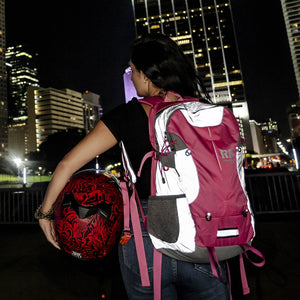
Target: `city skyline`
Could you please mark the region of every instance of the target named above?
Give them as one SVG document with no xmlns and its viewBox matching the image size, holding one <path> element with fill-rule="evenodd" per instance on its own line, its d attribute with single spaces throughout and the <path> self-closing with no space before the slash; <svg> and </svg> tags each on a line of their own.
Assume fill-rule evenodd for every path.
<svg viewBox="0 0 300 300">
<path fill-rule="evenodd" d="M 178 2 L 169 1 L 152 0 L 144 1 L 136 0 L 132 1 L 136 23 L 136 33 L 138 37 L 148 33 L 162 33 L 168 35 L 179 44 L 185 54 L 195 66 L 204 83 L 213 103 L 231 106 L 232 102 L 245 100 L 244 89 L 243 88 L 236 42 L 235 38 L 229 0 L 220 0 L 216 1 L 206 0 L 195 1 L 191 0 L 187 1 L 176 1 Z"/>
<path fill-rule="evenodd" d="M 148 33 L 163 33 L 169 36 L 178 43 L 185 54 L 194 65 L 197 71 L 200 76 L 213 104 L 222 105 L 231 108 L 239 124 L 241 138 L 244 142 L 244 147 L 249 151 L 253 151 L 253 144 L 250 131 L 248 106 L 246 100 L 237 46 L 234 31 L 234 27 L 229 0 L 204 0 L 196 1 L 192 0 L 184 1 L 164 1 L 156 0 L 144 1 L 137 0 L 132 1 L 136 23 L 136 32 L 137 38 Z"/>
<path fill-rule="evenodd" d="M 12 0 L 6 2 L 6 15 L 7 46 L 18 44 L 28 44 L 34 51 L 39 52 L 41 85 L 45 87 L 66 88 L 82 91 L 88 89 L 93 92 L 100 94 L 103 100 L 104 109 L 108 110 L 123 101 L 124 93 L 122 89 L 122 74 L 128 63 L 131 42 L 134 38 L 134 25 L 130 2 L 118 1 L 104 1 L 92 5 L 86 4 L 72 4 L 70 8 L 62 7 L 57 11 L 56 1 L 39 16 L 35 13 L 36 19 L 30 19 L 35 15 L 30 12 L 38 2 L 33 0 L 25 4 L 19 3 L 21 9 L 15 10 L 18 6 Z M 238 37 L 238 42 L 244 79 L 248 87 L 246 94 L 250 112 L 250 118 L 260 122 L 270 117 L 279 122 L 279 126 L 285 137 L 288 137 L 288 124 L 285 112 L 289 105 L 295 103 L 298 99 L 295 81 L 291 63 L 291 58 L 286 56 L 289 49 L 285 30 L 283 21 L 280 0 L 272 1 L 272 7 L 274 12 L 264 15 L 270 0 L 258 5 L 258 1 L 240 1 L 232 0 L 232 5 Z M 253 15 L 251 20 L 245 20 L 246 15 Z M 264 25 L 259 25 L 262 17 L 265 17 Z M 34 29 L 35 24 L 39 24 L 38 30 Z M 264 32 L 268 33 L 263 41 Z M 277 34 L 277 40 L 272 38 Z M 257 11 L 258 6 L 262 11 Z"/>
</svg>

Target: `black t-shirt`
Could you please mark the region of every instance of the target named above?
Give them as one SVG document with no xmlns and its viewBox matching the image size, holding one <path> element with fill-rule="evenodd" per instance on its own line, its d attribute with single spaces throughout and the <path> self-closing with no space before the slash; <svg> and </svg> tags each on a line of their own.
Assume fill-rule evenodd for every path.
<svg viewBox="0 0 300 300">
<path fill-rule="evenodd" d="M 137 175 L 143 156 L 152 149 L 149 138 L 148 123 L 148 118 L 143 108 L 136 98 L 126 104 L 122 104 L 103 116 L 101 119 L 105 124 L 117 140 L 118 142 L 123 141 L 130 160 L 132 167 Z M 139 194 L 140 198 L 147 199 L 150 194 L 150 181 L 151 159 L 148 159 L 144 165 L 142 172 L 141 177 L 137 179 L 136 187 Z"/>
</svg>

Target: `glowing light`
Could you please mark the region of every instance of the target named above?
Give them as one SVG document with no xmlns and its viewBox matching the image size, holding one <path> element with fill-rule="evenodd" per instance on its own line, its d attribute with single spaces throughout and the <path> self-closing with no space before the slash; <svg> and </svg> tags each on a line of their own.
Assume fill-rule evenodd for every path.
<svg viewBox="0 0 300 300">
<path fill-rule="evenodd" d="M 21 164 L 22 160 L 19 158 L 14 158 L 13 160 L 17 167 L 19 167 Z"/>
<path fill-rule="evenodd" d="M 152 24 L 151 29 L 159 29 L 160 27 L 160 25 L 156 24 L 154 25 L 153 26 Z"/>
<path fill-rule="evenodd" d="M 229 86 L 240 85 L 244 84 L 243 83 L 243 81 L 241 80 L 237 80 L 239 81 L 231 81 L 228 83 L 226 82 L 215 83 L 214 86 L 215 88 L 220 87 L 225 87 L 229 84 Z"/>
<path fill-rule="evenodd" d="M 27 183 L 27 177 L 26 168 L 24 165 L 23 170 L 23 184 L 26 185 Z"/>
<path fill-rule="evenodd" d="M 296 149 L 294 148 L 292 149 L 295 161 L 296 168 L 298 171 L 299 167 L 298 158 L 297 156 Z"/>
<path fill-rule="evenodd" d="M 26 56 L 30 58 L 31 58 L 33 57 L 29 54 L 25 52 L 21 52 L 17 54 L 16 53 L 16 57 L 22 56 Z"/>
</svg>

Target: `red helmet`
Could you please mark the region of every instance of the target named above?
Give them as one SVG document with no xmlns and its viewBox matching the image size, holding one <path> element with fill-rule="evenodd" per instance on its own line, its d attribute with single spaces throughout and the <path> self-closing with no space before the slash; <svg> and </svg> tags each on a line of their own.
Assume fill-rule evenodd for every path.
<svg viewBox="0 0 300 300">
<path fill-rule="evenodd" d="M 80 259 L 85 260 L 103 257 L 109 252 L 118 240 L 123 224 L 123 205 L 122 196 L 117 179 L 111 174 L 105 171 L 87 170 L 77 173 L 72 177 L 58 197 L 57 206 L 55 211 L 54 224 L 58 242 L 61 248 L 66 252 Z"/>
</svg>

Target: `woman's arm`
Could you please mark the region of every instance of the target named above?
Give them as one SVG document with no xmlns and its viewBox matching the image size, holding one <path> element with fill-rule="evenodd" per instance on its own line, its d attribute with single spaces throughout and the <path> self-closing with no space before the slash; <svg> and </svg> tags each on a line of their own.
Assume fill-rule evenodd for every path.
<svg viewBox="0 0 300 300">
<path fill-rule="evenodd" d="M 72 175 L 79 169 L 94 158 L 117 144 L 117 140 L 103 122 L 101 120 L 92 131 L 77 145 L 60 161 L 56 168 L 51 181 L 47 189 L 41 209 L 41 212 L 45 213 L 51 210 L 58 196 Z M 56 241 L 55 234 L 53 226 L 53 222 L 46 219 L 40 219 L 39 223 L 49 242 L 59 249 L 59 247 Z"/>
</svg>

